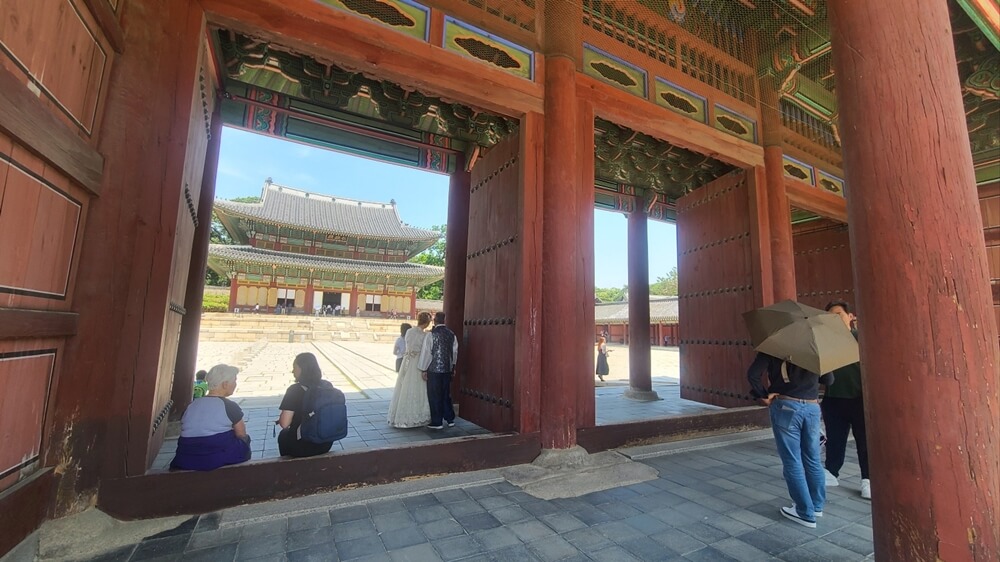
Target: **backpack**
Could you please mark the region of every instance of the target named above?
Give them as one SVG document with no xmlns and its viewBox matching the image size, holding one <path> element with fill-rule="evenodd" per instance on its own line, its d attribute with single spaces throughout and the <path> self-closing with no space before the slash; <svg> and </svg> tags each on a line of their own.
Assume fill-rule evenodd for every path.
<svg viewBox="0 0 1000 562">
<path fill-rule="evenodd" d="M 321 380 L 318 384 L 312 387 L 307 387 L 303 400 L 303 419 L 298 430 L 298 439 L 314 443 L 330 443 L 344 438 L 348 432 L 347 411 L 344 394 L 333 386 L 329 381 Z"/>
</svg>

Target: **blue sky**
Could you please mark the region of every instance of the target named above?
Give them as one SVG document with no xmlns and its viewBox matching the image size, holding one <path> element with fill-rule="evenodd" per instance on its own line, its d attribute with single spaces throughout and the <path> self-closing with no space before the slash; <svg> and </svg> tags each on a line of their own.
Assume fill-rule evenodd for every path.
<svg viewBox="0 0 1000 562">
<path fill-rule="evenodd" d="M 368 201 L 385 202 L 395 198 L 402 220 L 411 225 L 424 228 L 446 223 L 448 188 L 447 176 L 379 162 L 229 128 L 223 130 L 217 181 L 217 197 L 226 199 L 250 195 L 259 197 L 264 180 L 269 176 L 276 183 L 315 192 Z M 627 284 L 627 227 L 625 215 L 595 209 L 595 282 L 598 287 L 617 287 Z M 675 225 L 649 221 L 650 282 L 676 266 L 676 230 Z"/>
</svg>

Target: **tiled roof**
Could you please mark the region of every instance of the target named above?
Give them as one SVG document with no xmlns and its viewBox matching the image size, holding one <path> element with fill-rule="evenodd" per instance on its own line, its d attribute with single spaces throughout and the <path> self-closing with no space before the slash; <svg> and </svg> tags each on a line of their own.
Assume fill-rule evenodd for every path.
<svg viewBox="0 0 1000 562">
<path fill-rule="evenodd" d="M 650 302 L 650 323 L 661 323 L 669 324 L 679 322 L 679 309 L 677 297 L 651 297 Z M 628 323 L 628 302 L 613 302 L 595 304 L 595 324 L 623 324 Z"/>
<path fill-rule="evenodd" d="M 239 245 L 226 245 L 210 244 L 209 249 L 209 256 L 213 258 L 243 262 L 304 268 L 312 268 L 318 270 L 371 275 L 389 275 L 419 279 L 429 283 L 444 277 L 444 268 L 407 262 L 380 262 L 316 256 L 269 250 Z"/>
<path fill-rule="evenodd" d="M 344 235 L 353 235 L 391 240 L 438 241 L 439 233 L 407 226 L 401 222 L 394 203 L 377 203 L 357 201 L 310 192 L 266 182 L 259 203 L 242 203 L 224 200 L 215 200 L 215 208 L 221 212 L 275 224 L 290 225 L 307 230 Z"/>
</svg>

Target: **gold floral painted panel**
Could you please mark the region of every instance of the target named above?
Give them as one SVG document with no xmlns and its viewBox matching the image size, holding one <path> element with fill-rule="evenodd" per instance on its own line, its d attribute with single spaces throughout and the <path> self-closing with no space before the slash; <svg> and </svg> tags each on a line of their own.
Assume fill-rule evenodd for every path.
<svg viewBox="0 0 1000 562">
<path fill-rule="evenodd" d="M 655 83 L 655 102 L 659 105 L 702 123 L 707 123 L 707 111 L 706 98 L 662 78 L 657 77 Z"/>
<path fill-rule="evenodd" d="M 391 28 L 423 41 L 427 41 L 429 34 L 429 8 L 410 0 L 319 0 L 320 2 L 339 9 L 350 12 L 374 22 Z"/>
<path fill-rule="evenodd" d="M 815 174 L 813 167 L 805 163 L 795 159 L 787 155 L 783 155 L 783 163 L 784 175 L 805 183 L 812 185 L 816 185 Z"/>
<path fill-rule="evenodd" d="M 718 104 L 715 107 L 714 124 L 715 128 L 732 135 L 752 143 L 757 143 L 756 121 L 746 116 Z"/>
<path fill-rule="evenodd" d="M 827 191 L 844 198 L 845 192 L 844 188 L 845 184 L 844 180 L 820 170 L 818 172 L 818 180 L 817 185 Z"/>
</svg>

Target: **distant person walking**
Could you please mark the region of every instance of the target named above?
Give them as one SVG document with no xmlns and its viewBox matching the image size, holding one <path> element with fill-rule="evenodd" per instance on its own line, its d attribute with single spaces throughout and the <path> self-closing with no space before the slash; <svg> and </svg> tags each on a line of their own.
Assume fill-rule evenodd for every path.
<svg viewBox="0 0 1000 562">
<path fill-rule="evenodd" d="M 405 337 L 408 330 L 412 328 L 412 325 L 408 323 L 402 323 L 400 327 L 401 335 L 396 340 L 394 346 L 393 353 L 396 358 L 395 371 L 399 374 L 401 367 L 406 350 Z"/>
<path fill-rule="evenodd" d="M 597 345 L 598 356 L 597 358 L 596 373 L 599 379 L 603 382 L 605 376 L 609 375 L 610 370 L 608 360 L 608 355 L 610 352 L 607 347 L 607 339 L 602 335 L 598 340 Z"/>
<path fill-rule="evenodd" d="M 827 431 L 826 456 L 826 486 L 839 486 L 839 472 L 844 463 L 849 431 L 853 433 L 861 472 L 860 493 L 862 498 L 871 500 L 871 489 L 869 477 L 869 461 L 867 445 L 863 393 L 860 363 L 856 363 L 834 370 L 835 381 L 826 389 L 821 408 Z M 852 326 L 855 319 L 847 302 L 839 300 L 828 303 L 825 310 L 838 315 L 857 339 L 857 330 Z"/>
<path fill-rule="evenodd" d="M 445 325 L 445 312 L 437 312 L 434 317 L 434 327 L 429 336 L 424 341 L 418 363 L 418 368 L 427 384 L 427 394 L 430 407 L 431 420 L 428 429 L 442 429 L 446 423 L 448 427 L 454 426 L 455 415 L 450 392 L 450 386 L 458 354 L 458 341 L 454 332 Z"/>
</svg>

